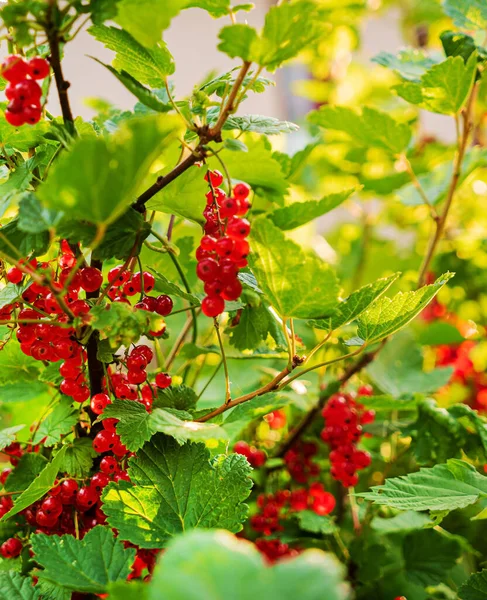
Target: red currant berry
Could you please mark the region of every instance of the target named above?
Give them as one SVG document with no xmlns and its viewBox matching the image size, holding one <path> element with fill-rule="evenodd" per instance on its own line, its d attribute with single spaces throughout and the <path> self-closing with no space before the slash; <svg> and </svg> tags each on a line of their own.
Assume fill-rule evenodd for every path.
<svg viewBox="0 0 487 600">
<path fill-rule="evenodd" d="M 206 182 L 210 181 L 212 186 L 216 188 L 220 186 L 223 182 L 223 176 L 221 172 L 217 170 L 213 170 L 215 171 L 209 171 L 206 173 L 204 178 Z"/>
<path fill-rule="evenodd" d="M 168 388 L 172 383 L 172 378 L 169 374 L 165 373 L 158 373 L 155 378 L 155 383 L 158 388 L 163 389 Z"/>
<path fill-rule="evenodd" d="M 126 283 L 131 277 L 131 273 L 127 269 L 123 270 L 123 265 L 120 265 L 111 269 L 108 274 L 108 282 L 114 287 L 119 287 Z"/>
<path fill-rule="evenodd" d="M 24 61 L 22 57 L 17 55 L 10 55 L 4 59 L 1 65 L 1 71 L 3 78 L 12 83 L 17 83 L 25 79 L 29 72 L 28 66 Z"/>
<path fill-rule="evenodd" d="M 240 218 L 236 218 L 231 220 L 228 224 L 227 229 L 227 233 L 230 237 L 238 239 L 244 239 L 249 235 L 250 231 L 250 224 L 247 219 Z"/>
<path fill-rule="evenodd" d="M 93 441 L 93 447 L 96 452 L 101 454 L 112 450 L 114 446 L 116 441 L 116 437 L 114 433 L 106 430 L 101 430 L 95 437 Z"/>
<path fill-rule="evenodd" d="M 21 541 L 16 538 L 8 538 L 0 547 L 0 551 L 1 555 L 5 558 L 15 558 L 21 554 L 23 546 Z"/>
<path fill-rule="evenodd" d="M 98 415 L 102 414 L 106 406 L 111 403 L 110 397 L 104 393 L 98 393 L 91 398 L 90 407 L 94 414 Z"/>
<path fill-rule="evenodd" d="M 14 266 L 10 268 L 7 272 L 7 279 L 10 283 L 14 284 L 18 284 L 22 281 L 24 274 L 19 268 Z"/>
<path fill-rule="evenodd" d="M 117 461 L 114 457 L 110 456 L 106 456 L 102 458 L 100 464 L 100 468 L 101 472 L 107 475 L 111 475 L 118 472 L 120 469 Z"/>
<path fill-rule="evenodd" d="M 76 502 L 76 507 L 79 511 L 84 512 L 88 510 L 97 503 L 98 499 L 98 495 L 96 490 L 92 487 L 87 486 L 80 489 L 77 495 Z"/>
<path fill-rule="evenodd" d="M 249 185 L 245 183 L 238 183 L 233 189 L 233 193 L 236 198 L 245 200 L 249 195 L 251 189 Z"/>
<path fill-rule="evenodd" d="M 102 472 L 94 474 L 90 482 L 90 487 L 94 488 L 97 493 L 100 494 L 110 481 L 108 475 Z"/>
<path fill-rule="evenodd" d="M 197 265 L 196 272 L 199 279 L 205 282 L 213 280 L 218 278 L 219 274 L 219 266 L 216 260 L 211 258 L 207 258 L 200 261 Z"/>
<path fill-rule="evenodd" d="M 202 311 L 207 317 L 216 317 L 224 312 L 225 303 L 222 297 L 218 296 L 206 296 L 203 300 L 201 305 Z"/>
<path fill-rule="evenodd" d="M 19 127 L 25 124 L 26 120 L 23 112 L 14 112 L 8 109 L 5 112 L 5 118 L 8 123 L 14 127 Z"/>
<path fill-rule="evenodd" d="M 229 301 L 233 301 L 237 300 L 240 296 L 242 292 L 242 285 L 238 279 L 235 279 L 233 282 L 229 283 L 223 288 L 222 295 L 223 299 Z"/>
<path fill-rule="evenodd" d="M 48 496 L 42 503 L 40 509 L 46 514 L 53 517 L 59 517 L 63 510 L 63 505 L 60 499 L 56 496 Z"/>
<path fill-rule="evenodd" d="M 140 369 L 136 370 L 129 370 L 127 373 L 127 378 L 130 384 L 135 385 L 139 385 L 145 382 L 147 378 L 147 374 L 145 370 L 143 369 Z"/>
<path fill-rule="evenodd" d="M 58 516 L 50 515 L 46 514 L 43 510 L 38 510 L 36 514 L 36 519 L 37 523 L 40 527 L 44 527 L 49 529 L 54 528 L 57 524 L 58 520 Z"/>
<path fill-rule="evenodd" d="M 33 104 L 25 107 L 22 113 L 25 123 L 32 125 L 37 124 L 40 120 L 42 115 L 42 111 L 40 107 Z"/>
<path fill-rule="evenodd" d="M 168 316 L 172 312 L 173 308 L 173 301 L 169 296 L 165 295 L 161 295 L 157 297 L 156 302 L 155 312 L 162 316 Z"/>
<path fill-rule="evenodd" d="M 27 63 L 28 71 L 30 76 L 35 80 L 40 80 L 44 79 L 49 76 L 50 70 L 50 66 L 47 60 L 43 58 L 39 57 L 32 57 Z"/>
<path fill-rule="evenodd" d="M 86 267 L 80 270 L 80 284 L 83 289 L 87 292 L 94 292 L 100 289 L 103 282 L 103 276 L 100 270 L 96 268 L 92 267 Z"/>
<path fill-rule="evenodd" d="M 239 441 L 237 442 L 236 442 L 233 448 L 233 452 L 240 454 L 246 457 L 249 457 L 251 453 L 251 449 L 248 443 L 244 441 Z"/>
<path fill-rule="evenodd" d="M 11 93 L 18 99 L 22 102 L 28 104 L 39 105 L 42 94 L 42 91 L 39 85 L 34 81 L 25 79 L 16 84 Z"/>
</svg>

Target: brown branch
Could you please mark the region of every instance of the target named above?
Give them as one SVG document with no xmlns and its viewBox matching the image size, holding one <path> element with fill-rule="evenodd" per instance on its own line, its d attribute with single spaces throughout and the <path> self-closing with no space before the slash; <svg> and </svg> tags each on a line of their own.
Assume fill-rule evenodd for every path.
<svg viewBox="0 0 487 600">
<path fill-rule="evenodd" d="M 233 85 L 228 98 L 221 112 L 215 125 L 210 128 L 206 126 L 199 127 L 197 131 L 199 138 L 199 143 L 193 151 L 191 155 L 181 162 L 165 176 L 159 177 L 155 183 L 139 196 L 132 207 L 139 212 L 144 212 L 146 203 L 159 192 L 197 162 L 205 158 L 206 154 L 205 146 L 211 141 L 221 142 L 221 132 L 224 125 L 230 114 L 236 110 L 238 104 L 236 101 L 240 88 L 251 66 L 251 62 L 244 62 Z"/>
<path fill-rule="evenodd" d="M 62 113 L 65 125 L 70 133 L 75 134 L 74 120 L 68 96 L 68 90 L 70 86 L 69 82 L 65 80 L 62 68 L 60 52 L 60 41 L 59 32 L 54 22 L 53 15 L 53 11 L 58 9 L 56 0 L 49 0 L 48 20 L 46 28 L 46 34 L 50 49 L 50 55 L 49 60 L 52 68 L 57 89 Z"/>
<path fill-rule="evenodd" d="M 89 378 L 90 380 L 90 390 L 92 396 L 99 393 L 103 392 L 103 384 L 104 370 L 103 365 L 98 358 L 99 336 L 99 332 L 95 330 L 90 336 L 86 346 Z M 97 268 L 101 271 L 103 266 L 101 261 L 93 259 L 91 261 L 91 267 Z M 95 299 L 99 297 L 100 292 L 98 291 L 86 293 L 87 299 Z"/>
</svg>

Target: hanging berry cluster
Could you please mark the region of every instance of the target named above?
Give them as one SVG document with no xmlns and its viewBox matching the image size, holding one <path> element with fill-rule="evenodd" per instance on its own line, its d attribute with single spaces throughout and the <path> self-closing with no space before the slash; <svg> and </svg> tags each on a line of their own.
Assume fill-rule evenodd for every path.
<svg viewBox="0 0 487 600">
<path fill-rule="evenodd" d="M 284 455 L 284 459 L 288 471 L 292 478 L 297 482 L 302 484 L 307 483 L 310 478 L 318 476 L 320 472 L 320 466 L 312 460 L 318 451 L 317 443 L 311 442 L 305 442 L 299 441 Z"/>
<path fill-rule="evenodd" d="M 247 239 L 250 232 L 250 223 L 244 218 L 250 207 L 248 199 L 250 188 L 246 183 L 240 183 L 233 187 L 233 196 L 227 196 L 221 186 L 223 182 L 223 175 L 218 171 L 209 171 L 205 177 L 209 184 L 210 189 L 206 195 L 207 205 L 203 214 L 205 218 L 204 235 L 196 252 L 197 264 L 197 276 L 204 284 L 205 297 L 202 302 L 202 312 L 209 317 L 216 317 L 224 311 L 225 300 L 230 301 L 237 300 L 242 292 L 242 286 L 238 278 L 238 270 L 247 266 L 247 257 L 250 251 Z"/>
<path fill-rule="evenodd" d="M 48 77 L 50 70 L 50 66 L 46 59 L 36 57 L 26 61 L 20 56 L 16 55 L 10 55 L 3 60 L 1 67 L 1 75 L 8 83 L 4 93 L 9 101 L 5 114 L 7 122 L 16 127 L 26 124 L 34 125 L 40 121 L 42 113 L 41 99 L 42 91 L 37 81 Z"/>
<path fill-rule="evenodd" d="M 363 450 L 358 449 L 357 445 L 363 434 L 362 425 L 373 423 L 376 413 L 372 410 L 365 410 L 363 405 L 356 401 L 350 393 L 339 393 L 331 397 L 323 409 L 322 414 L 325 421 L 325 426 L 321 433 L 321 437 L 330 447 L 331 474 L 334 479 L 342 483 L 344 487 L 354 487 L 358 482 L 359 478 L 357 472 L 369 466 L 371 462 L 370 454 Z M 372 395 L 372 391 L 369 386 L 362 386 L 358 391 L 358 397 Z"/>
</svg>

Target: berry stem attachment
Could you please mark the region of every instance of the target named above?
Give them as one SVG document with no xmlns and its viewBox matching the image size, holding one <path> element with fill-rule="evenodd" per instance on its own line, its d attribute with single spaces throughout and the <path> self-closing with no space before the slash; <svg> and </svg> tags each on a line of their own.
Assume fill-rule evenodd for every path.
<svg viewBox="0 0 487 600">
<path fill-rule="evenodd" d="M 225 404 L 228 404 L 231 400 L 231 385 L 229 375 L 228 365 L 226 357 L 222 339 L 220 330 L 220 326 L 217 316 L 214 319 L 214 325 L 218 340 L 221 353 L 224 370 L 225 378 L 225 390 L 226 388 L 225 397 Z"/>
</svg>

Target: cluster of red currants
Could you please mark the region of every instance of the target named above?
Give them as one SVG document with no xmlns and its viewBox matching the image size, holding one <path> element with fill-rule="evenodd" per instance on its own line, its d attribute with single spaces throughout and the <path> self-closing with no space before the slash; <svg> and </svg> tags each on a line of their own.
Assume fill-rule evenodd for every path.
<svg viewBox="0 0 487 600">
<path fill-rule="evenodd" d="M 357 471 L 364 469 L 370 465 L 371 458 L 369 453 L 356 447 L 363 434 L 362 426 L 371 423 L 375 420 L 375 412 L 371 410 L 365 410 L 363 405 L 356 401 L 352 395 L 347 393 L 338 393 L 331 397 L 323 409 L 322 415 L 325 420 L 325 426 L 321 433 L 321 438 L 332 448 L 329 456 L 331 464 L 331 474 L 334 479 L 341 482 L 344 487 L 354 487 L 359 481 Z M 358 397 L 372 395 L 372 389 L 368 386 L 361 386 L 358 391 Z"/>
<path fill-rule="evenodd" d="M 288 471 L 292 478 L 299 483 L 303 484 L 307 483 L 310 478 L 318 476 L 320 472 L 320 466 L 312 460 L 318 451 L 318 446 L 313 442 L 307 442 L 299 441 L 293 445 L 293 447 L 284 454 L 284 459 Z"/>
<path fill-rule="evenodd" d="M 233 451 L 246 457 L 250 465 L 255 468 L 259 468 L 263 466 L 267 459 L 266 453 L 262 450 L 258 449 L 254 446 L 251 446 L 246 442 L 242 440 L 235 443 Z"/>
<path fill-rule="evenodd" d="M 198 262 L 196 271 L 199 279 L 204 282 L 205 297 L 202 302 L 202 312 L 209 317 L 216 317 L 224 311 L 226 301 L 233 301 L 238 299 L 242 292 L 242 286 L 238 278 L 238 270 L 247 266 L 247 257 L 250 250 L 247 238 L 250 232 L 250 223 L 244 218 L 250 207 L 248 199 L 250 188 L 246 183 L 238 183 L 233 189 L 233 196 L 227 196 L 220 186 L 223 182 L 223 175 L 218 171 L 209 171 L 205 177 L 210 186 L 210 191 L 206 194 L 207 204 L 203 214 L 206 221 L 204 228 L 205 233 L 196 252 L 196 257 Z"/>
<path fill-rule="evenodd" d="M 255 531 L 265 536 L 270 536 L 279 531 L 284 530 L 283 523 L 296 513 L 306 510 L 311 510 L 320 515 L 328 515 L 333 511 L 336 505 L 335 497 L 331 493 L 326 491 L 322 483 L 314 482 L 307 488 L 300 488 L 293 490 L 280 490 L 273 494 L 260 494 L 257 500 L 259 512 L 251 517 L 250 524 Z M 291 548 L 277 539 L 258 538 L 255 543 L 258 549 L 272 562 L 282 558 L 294 555 L 300 551 L 295 548 Z"/>
<path fill-rule="evenodd" d="M 42 91 L 37 81 L 46 78 L 50 72 L 50 65 L 44 58 L 34 57 L 27 61 L 17 55 L 10 55 L 2 62 L 1 69 L 2 77 L 9 82 L 5 90 L 6 97 L 9 101 L 5 114 L 6 122 L 16 127 L 26 124 L 34 125 L 41 119 L 42 111 L 41 101 Z"/>
</svg>

